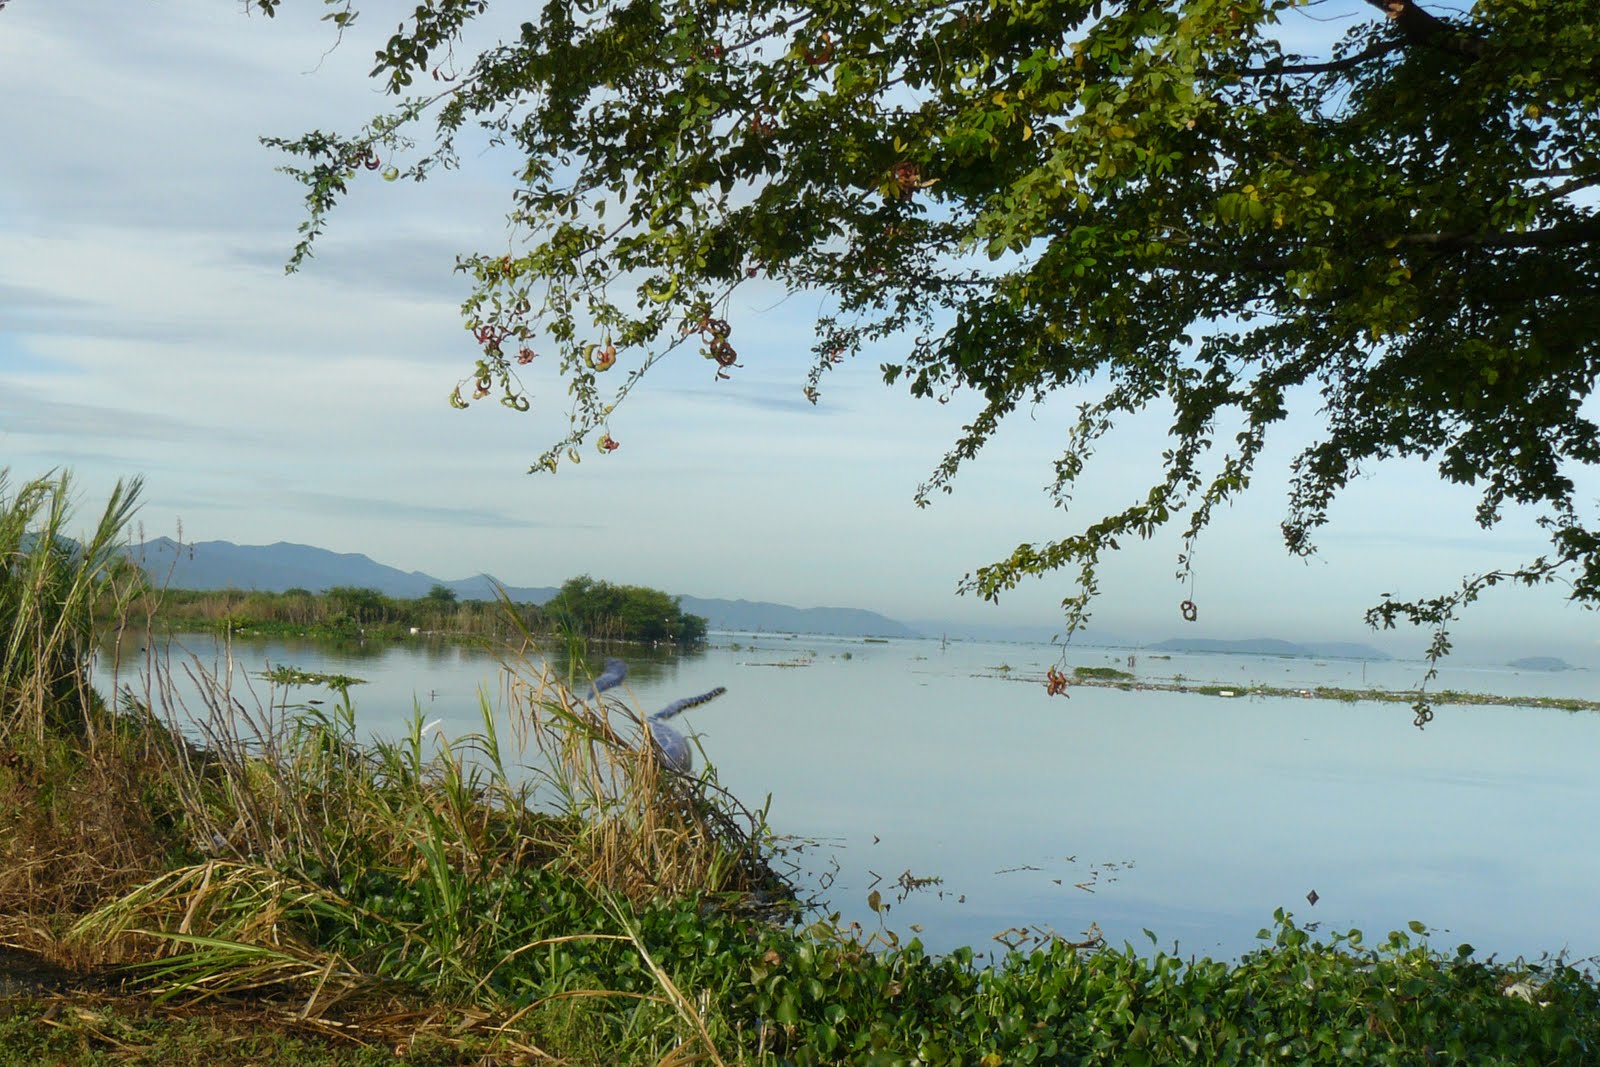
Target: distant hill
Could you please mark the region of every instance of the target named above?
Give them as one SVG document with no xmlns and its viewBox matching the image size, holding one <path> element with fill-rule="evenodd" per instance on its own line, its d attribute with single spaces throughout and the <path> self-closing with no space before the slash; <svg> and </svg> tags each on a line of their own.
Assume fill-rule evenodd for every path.
<svg viewBox="0 0 1600 1067">
<path fill-rule="evenodd" d="M 830 607 L 798 608 L 780 604 L 739 600 L 707 599 L 684 595 L 680 602 L 684 611 L 705 617 L 711 629 L 720 630 L 788 632 L 841 635 L 914 638 L 922 635 L 900 622 L 863 609 Z"/>
<path fill-rule="evenodd" d="M 1544 656 L 1523 657 L 1511 662 L 1507 665 L 1515 669 L 1554 672 L 1573 670 L 1578 669 L 1559 657 Z"/>
<path fill-rule="evenodd" d="M 363 554 L 339 553 L 311 546 L 282 542 L 264 546 L 239 545 L 221 540 L 182 545 L 164 536 L 132 547 L 128 554 L 158 583 L 184 589 L 237 589 L 282 592 L 295 587 L 318 591 L 334 586 L 353 586 L 377 589 L 391 597 L 413 598 L 425 595 L 434 584 L 450 584 L 417 571 L 407 572 L 378 563 Z"/>
<path fill-rule="evenodd" d="M 1229 640 L 1190 638 L 1173 638 L 1148 646 L 1148 650 L 1167 652 L 1188 652 L 1371 660 L 1378 661 L 1393 659 L 1390 655 L 1365 644 L 1345 642 L 1296 643 L 1278 639 L 1264 638 Z"/>
<path fill-rule="evenodd" d="M 295 587 L 317 592 L 333 586 L 353 586 L 376 589 L 388 596 L 410 599 L 423 596 L 436 584 L 449 587 L 463 600 L 493 600 L 495 579 L 488 574 L 446 581 L 419 571 L 404 571 L 376 562 L 364 554 L 334 552 L 312 546 L 282 542 L 264 546 L 246 546 L 220 540 L 183 545 L 164 537 L 130 547 L 129 554 L 158 583 L 181 589 L 236 589 L 282 592 Z M 682 596 L 681 605 L 684 611 L 705 617 L 711 629 L 810 633 L 852 636 L 918 637 L 918 633 L 903 624 L 872 612 L 853 608 L 798 608 L 783 604 Z M 544 604 L 559 593 L 556 587 L 505 587 L 507 595 L 516 602 Z"/>
</svg>

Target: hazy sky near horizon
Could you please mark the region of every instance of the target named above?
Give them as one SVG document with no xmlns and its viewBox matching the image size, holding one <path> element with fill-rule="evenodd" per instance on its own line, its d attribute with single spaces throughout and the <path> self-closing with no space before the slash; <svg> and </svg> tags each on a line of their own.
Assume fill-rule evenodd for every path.
<svg viewBox="0 0 1600 1067">
<path fill-rule="evenodd" d="M 270 21 L 226 0 L 12 0 L 0 15 L 0 462 L 18 479 L 64 465 L 75 471 L 87 510 L 120 477 L 145 476 L 144 532 L 247 543 L 304 542 L 450 578 L 487 571 L 514 585 L 551 585 L 579 572 L 698 595 L 870 608 L 901 619 L 1051 625 L 1073 583 L 1065 574 L 1032 582 L 992 606 L 954 593 L 961 575 L 1026 541 L 1057 537 L 1142 496 L 1159 469 L 1165 423 L 1154 414 L 1117 431 L 1096 454 L 1069 515 L 1054 508 L 1044 491 L 1075 398 L 1063 395 L 1014 416 L 950 495 L 919 511 L 911 497 L 976 408 L 967 398 L 940 407 L 883 386 L 871 355 L 830 375 L 819 407 L 801 398 L 812 323 L 826 301 L 754 286 L 735 295 L 730 315 L 744 366 L 723 383 L 691 352 L 665 363 L 612 419 L 621 450 L 550 476 L 525 470 L 566 424 L 562 388 L 535 377 L 533 412 L 520 416 L 490 403 L 457 413 L 444 401 L 475 355 L 457 308 L 467 286 L 452 269 L 456 254 L 504 249 L 513 156 L 488 150 L 464 153 L 462 169 L 418 186 L 364 176 L 299 275 L 282 272 L 302 217 L 301 191 L 257 137 L 356 127 L 389 103 L 365 80 L 373 46 L 413 5 L 377 1 L 336 50 L 320 3 L 292 0 Z M 1360 613 L 1384 591 L 1407 597 L 1445 592 L 1469 573 L 1526 561 L 1546 546 L 1526 515 L 1485 533 L 1473 524 L 1474 492 L 1440 484 L 1426 464 L 1388 464 L 1349 488 L 1310 562 L 1289 558 L 1279 538 L 1289 459 L 1318 429 L 1310 412 L 1286 424 L 1246 499 L 1219 517 L 1197 551 L 1198 626 L 1180 622 L 1176 535 L 1130 546 L 1105 567 L 1097 623 L 1123 635 L 1366 639 L 1401 654 L 1421 649 L 1422 635 L 1370 635 Z M 1600 664 L 1600 619 L 1547 590 L 1492 592 L 1457 630 L 1464 655 L 1548 651 Z M 1358 0 L 1337 0 L 1285 28 L 1310 39 L 1370 14 Z M 1600 496 L 1600 481 L 1585 474 L 1587 500 Z"/>
</svg>

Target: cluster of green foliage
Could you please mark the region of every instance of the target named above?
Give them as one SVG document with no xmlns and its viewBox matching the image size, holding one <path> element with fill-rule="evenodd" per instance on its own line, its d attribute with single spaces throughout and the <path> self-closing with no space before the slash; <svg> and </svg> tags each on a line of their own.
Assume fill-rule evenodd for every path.
<svg viewBox="0 0 1600 1067">
<path fill-rule="evenodd" d="M 1073 672 L 1075 679 L 1089 679 L 1109 681 L 1132 681 L 1135 676 L 1130 672 L 1107 666 L 1076 666 Z"/>
<path fill-rule="evenodd" d="M 671 643 L 686 646 L 702 644 L 707 634 L 707 619 L 683 612 L 678 598 L 647 587 L 620 585 L 593 579 L 585 575 L 564 582 L 557 596 L 545 606 L 547 613 L 558 625 L 597 639 Z"/>
<path fill-rule="evenodd" d="M 344 674 L 310 671 L 286 665 L 278 665 L 269 670 L 262 672 L 262 677 L 277 686 L 288 688 L 309 687 L 325 688 L 341 693 L 356 685 L 365 684 L 364 679 Z"/>
<path fill-rule="evenodd" d="M 448 587 L 437 585 L 421 598 L 396 598 L 371 588 L 336 586 L 316 593 L 300 588 L 281 592 L 170 589 L 150 593 L 144 606 L 156 621 L 170 627 L 242 632 L 313 634 L 332 637 L 401 637 L 414 628 L 434 633 L 490 639 L 512 637 L 525 630 L 540 635 L 561 632 L 594 639 L 645 642 L 671 642 L 685 647 L 703 643 L 707 627 L 705 618 L 684 613 L 674 597 L 654 589 L 597 582 L 585 576 L 567 581 L 558 597 L 547 605 L 459 599 Z"/>
<path fill-rule="evenodd" d="M 463 43 L 491 0 L 446 0 L 422 5 L 377 48 L 372 76 L 401 103 L 360 131 L 268 141 L 305 162 L 287 169 L 306 185 L 309 213 L 290 267 L 299 266 L 365 161 L 390 160 L 386 176 L 420 180 L 456 162 L 455 141 L 474 124 L 510 153 L 513 248 L 461 260 L 475 287 L 462 308 L 479 350 L 463 388 L 521 410 L 531 407 L 516 370 L 537 357 L 556 361 L 574 400 L 570 428 L 533 466 L 551 470 L 591 439 L 609 452 L 615 407 L 663 355 L 697 346 L 725 375 L 751 322 L 729 320 L 728 293 L 751 279 L 827 296 L 806 393 L 814 401 L 825 371 L 857 352 L 888 353 L 882 376 L 930 399 L 970 391 L 982 407 L 916 496 L 921 505 L 943 492 L 1010 414 L 1060 390 L 1080 400 L 1050 491 L 1065 508 L 1098 440 L 1140 411 L 1170 416 L 1160 478 L 1111 515 L 1072 517 L 1073 531 L 976 570 L 963 587 L 991 599 L 1029 576 L 1068 568 L 1080 586 L 1065 602 L 1072 626 L 1085 616 L 1103 553 L 1178 523 L 1181 578 L 1214 511 L 1246 488 L 1269 440 L 1296 411 L 1319 435 L 1295 457 L 1283 535 L 1288 551 L 1307 556 L 1340 490 L 1374 463 L 1399 456 L 1432 460 L 1443 479 L 1480 488 L 1479 524 L 1493 526 L 1507 506 L 1528 508 L 1550 534 L 1550 553 L 1514 568 L 1471 576 L 1451 595 L 1377 603 L 1368 621 L 1435 623 L 1435 655 L 1449 649 L 1445 623 L 1494 583 L 1569 578 L 1573 600 L 1600 603 L 1600 531 L 1573 475 L 1600 462 L 1600 430 L 1585 407 L 1600 373 L 1600 9 L 1590 0 L 1481 0 L 1440 15 L 1411 0 L 1371 0 L 1322 58 L 1287 52 L 1281 22 L 1300 17 L 1301 0 L 629 0 L 553 0 L 509 38 L 473 56 Z M 356 0 L 324 0 L 343 34 L 356 24 Z M 411 140 L 431 117 L 431 146 Z M 270 15 L 283 0 L 253 0 Z"/>
</svg>

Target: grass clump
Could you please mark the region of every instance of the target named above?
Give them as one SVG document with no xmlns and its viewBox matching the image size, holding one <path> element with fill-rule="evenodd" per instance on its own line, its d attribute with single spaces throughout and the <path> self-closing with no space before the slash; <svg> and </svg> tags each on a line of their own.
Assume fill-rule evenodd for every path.
<svg viewBox="0 0 1600 1067">
<path fill-rule="evenodd" d="M 118 554 L 120 535 L 136 504 L 140 483 L 118 484 L 87 537 L 70 538 L 71 480 L 65 473 L 12 485 L 7 470 L 0 469 L 0 756 L 0 902 L 0 937 L 13 944 L 59 946 L 57 934 L 71 918 L 163 867 L 178 811 L 154 750 L 162 732 L 111 711 L 90 682 L 98 614 L 115 613 L 140 589 L 143 577 Z M 65 953 L 74 962 L 92 961 L 103 954 L 91 948 Z"/>
</svg>

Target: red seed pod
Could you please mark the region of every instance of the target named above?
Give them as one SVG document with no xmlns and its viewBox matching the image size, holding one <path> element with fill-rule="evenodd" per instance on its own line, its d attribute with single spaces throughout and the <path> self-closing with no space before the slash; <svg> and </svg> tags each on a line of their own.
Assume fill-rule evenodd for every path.
<svg viewBox="0 0 1600 1067">
<path fill-rule="evenodd" d="M 537 355 L 531 348 L 524 346 L 519 349 L 517 357 L 518 363 L 522 365 L 530 364 Z"/>
</svg>

